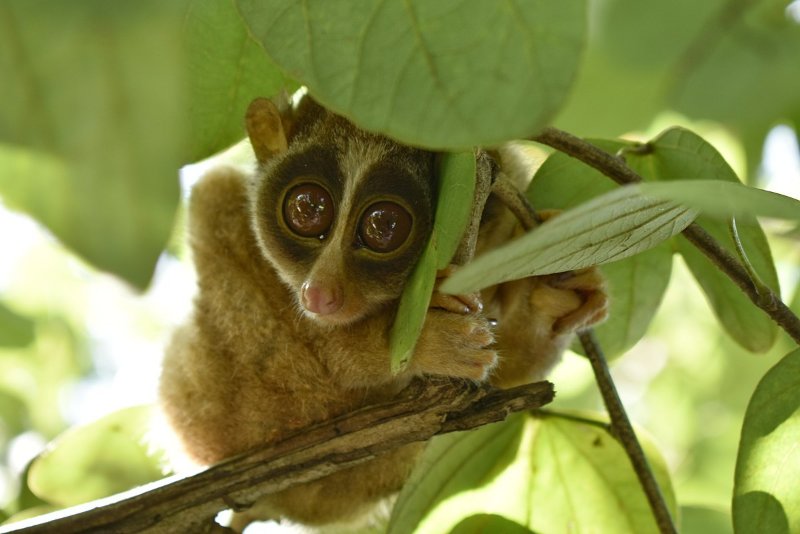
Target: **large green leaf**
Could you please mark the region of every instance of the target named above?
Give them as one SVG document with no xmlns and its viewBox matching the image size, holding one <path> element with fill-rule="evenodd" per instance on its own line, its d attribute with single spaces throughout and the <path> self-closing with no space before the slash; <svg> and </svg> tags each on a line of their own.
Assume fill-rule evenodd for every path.
<svg viewBox="0 0 800 534">
<path fill-rule="evenodd" d="M 521 525 L 502 516 L 491 514 L 478 514 L 466 518 L 450 530 L 450 534 L 534 534 L 532 531 Z"/>
<path fill-rule="evenodd" d="M 445 268 L 450 262 L 460 243 L 468 223 L 474 197 L 476 169 L 475 155 L 473 150 L 455 153 L 445 153 L 442 157 L 433 231 L 424 251 L 405 287 L 390 335 L 391 365 L 393 372 L 399 372 L 407 365 L 423 326 L 434 288 L 437 270 Z"/>
<path fill-rule="evenodd" d="M 717 316 L 725 329 L 739 344 L 752 351 L 764 351 L 772 345 L 777 335 L 777 326 L 742 293 L 734 283 L 693 246 L 681 237 L 678 241 L 678 248 L 694 276 L 700 284 Z M 695 134 L 683 128 L 673 128 L 665 132 L 649 144 L 649 153 L 633 152 L 627 154 L 628 164 L 649 180 L 716 180 L 738 184 L 738 178 L 719 153 L 707 142 Z M 767 285 L 777 292 L 778 282 L 768 243 L 761 228 L 753 217 L 739 217 L 737 221 L 738 232 L 749 260 L 760 277 Z M 707 216 L 700 216 L 697 222 L 735 256 L 736 250 L 726 223 Z"/>
<path fill-rule="evenodd" d="M 670 279 L 672 262 L 672 249 L 665 243 L 652 249 L 603 267 L 603 272 L 607 279 L 611 312 L 608 320 L 594 329 L 607 356 L 613 357 L 622 353 L 636 343 L 644 334 L 658 308 Z M 527 191 L 527 196 L 536 209 L 569 209 L 604 193 L 614 190 L 618 186 L 599 172 L 577 160 L 557 151 L 549 157 L 537 171 Z M 628 144 L 620 141 L 592 140 L 593 144 L 612 154 Z"/>
<path fill-rule="evenodd" d="M 465 518 L 479 514 L 498 515 L 536 532 L 588 532 L 645 533 L 658 531 L 646 498 L 622 448 L 610 435 L 602 422 L 565 415 L 549 414 L 543 417 L 520 414 L 503 423 L 486 426 L 472 432 L 441 436 L 431 442 L 420 465 L 398 499 L 388 530 L 389 534 L 446 532 Z M 644 444 L 669 505 L 674 513 L 676 504 L 664 462 L 646 440 Z"/>
<path fill-rule="evenodd" d="M 371 130 L 380 130 L 404 142 L 436 148 L 461 148 L 477 145 L 492 145 L 508 139 L 527 137 L 544 125 L 561 105 L 575 76 L 585 34 L 586 5 L 583 0 L 504 2 L 486 2 L 482 0 L 399 0 L 336 2 L 322 0 L 236 0 L 245 19 L 270 56 L 291 75 L 302 82 L 320 102 Z"/>
<path fill-rule="evenodd" d="M 708 507 L 700 506 L 682 506 L 680 510 L 680 532 L 683 534 L 733 534 L 730 512 Z"/>
<path fill-rule="evenodd" d="M 443 292 L 458 293 L 473 291 L 502 282 L 529 276 L 569 271 L 623 259 L 652 248 L 681 231 L 695 219 L 696 212 L 670 202 L 654 200 L 641 195 L 637 186 L 629 186 L 616 189 L 546 221 L 540 227 L 509 243 L 480 257 L 445 281 L 441 288 Z"/>
<path fill-rule="evenodd" d="M 4 77 L 0 89 L 0 193 L 8 204 L 31 214 L 50 228 L 54 234 L 95 265 L 118 274 L 140 288 L 148 284 L 156 259 L 171 231 L 173 214 L 178 198 L 178 170 L 183 161 L 187 121 L 183 96 L 183 58 L 179 35 L 186 3 L 151 0 L 110 2 L 99 0 L 10 0 L 0 6 L 0 69 Z"/>
<path fill-rule="evenodd" d="M 56 439 L 47 450 L 34 461 L 30 469 L 28 481 L 30 487 L 37 496 L 51 503 L 61 506 L 70 506 L 111 495 L 164 477 L 162 453 L 147 447 L 145 436 L 151 426 L 152 406 L 138 406 L 120 410 L 87 425 L 72 428 Z"/>
<path fill-rule="evenodd" d="M 733 507 L 734 531 L 738 533 L 767 532 L 779 534 L 800 531 L 800 440 L 800 348 L 787 355 L 768 372 L 757 386 L 746 411 L 736 465 Z"/>
<path fill-rule="evenodd" d="M 188 72 L 190 80 L 190 108 L 192 125 L 191 138 L 191 160 L 201 159 L 240 140 L 244 135 L 244 117 L 248 105 L 255 97 L 273 97 L 289 84 L 280 71 L 268 58 L 260 44 L 249 33 L 239 13 L 233 0 L 191 0 L 184 26 L 184 36 L 187 49 Z"/>
</svg>

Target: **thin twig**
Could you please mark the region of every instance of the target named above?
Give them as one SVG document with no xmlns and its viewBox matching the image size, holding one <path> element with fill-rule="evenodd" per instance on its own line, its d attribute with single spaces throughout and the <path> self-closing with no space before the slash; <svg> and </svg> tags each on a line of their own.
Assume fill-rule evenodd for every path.
<svg viewBox="0 0 800 534">
<path fill-rule="evenodd" d="M 661 533 L 677 533 L 675 525 L 661 490 L 654 476 L 651 468 L 628 417 L 610 374 L 606 359 L 595 336 L 591 330 L 586 330 L 577 335 L 590 362 L 597 381 L 600 392 L 609 415 L 611 433 L 624 448 L 647 498 L 659 529 Z"/>
<path fill-rule="evenodd" d="M 577 334 L 592 366 L 596 380 L 610 418 L 610 433 L 623 447 L 639 480 L 659 529 L 662 534 L 673 534 L 677 532 L 669 510 L 648 461 L 638 440 L 616 389 L 603 352 L 591 328 Z M 526 231 L 532 229 L 539 217 L 523 195 L 511 193 L 509 188 L 518 189 L 510 183 L 498 185 L 499 179 L 492 192 L 515 214 Z"/>
<path fill-rule="evenodd" d="M 465 430 L 505 419 L 510 413 L 535 409 L 552 401 L 554 395 L 552 383 L 540 382 L 506 390 L 461 381 L 431 379 L 417 382 L 389 402 L 364 408 L 320 425 L 302 430 L 279 443 L 266 446 L 229 459 L 189 477 L 173 477 L 109 498 L 2 527 L 0 533 L 114 533 L 147 532 L 152 534 L 219 531 L 211 522 L 218 512 L 227 508 L 246 509 L 263 495 L 280 491 L 297 484 L 308 482 L 372 459 L 381 454 L 411 442 L 424 441 L 437 434 Z"/>
<path fill-rule="evenodd" d="M 800 345 L 800 319 L 781 300 L 770 288 L 767 293 L 760 292 L 755 286 L 745 268 L 724 248 L 699 225 L 693 223 L 683 231 L 683 236 L 704 254 L 716 266 L 730 278 L 748 297 L 751 301 L 771 318 Z M 642 177 L 628 167 L 622 158 L 611 155 L 588 142 L 563 131 L 553 128 L 546 128 L 540 135 L 534 136 L 532 140 L 547 145 L 583 162 L 622 185 L 642 182 Z"/>
</svg>

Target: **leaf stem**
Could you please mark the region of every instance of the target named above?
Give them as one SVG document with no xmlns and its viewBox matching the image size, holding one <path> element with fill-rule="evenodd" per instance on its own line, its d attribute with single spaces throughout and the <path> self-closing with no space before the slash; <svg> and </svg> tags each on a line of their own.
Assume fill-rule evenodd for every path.
<svg viewBox="0 0 800 534">
<path fill-rule="evenodd" d="M 740 238 L 737 227 L 735 217 L 731 217 L 729 223 L 729 231 L 735 247 L 738 256 L 749 277 L 760 300 L 764 306 L 773 306 L 770 289 L 763 281 L 756 271 L 749 259 Z"/>
<path fill-rule="evenodd" d="M 683 235 L 738 286 L 756 306 L 763 310 L 771 318 L 800 346 L 800 319 L 780 299 L 770 288 L 766 287 L 766 293 L 760 293 L 747 271 L 737 260 L 699 225 L 693 223 L 683 231 Z M 549 127 L 536 136 L 532 140 L 554 148 L 592 167 L 621 185 L 642 182 L 642 177 L 628 167 L 621 157 L 611 155 L 588 142 L 564 131 Z"/>
</svg>

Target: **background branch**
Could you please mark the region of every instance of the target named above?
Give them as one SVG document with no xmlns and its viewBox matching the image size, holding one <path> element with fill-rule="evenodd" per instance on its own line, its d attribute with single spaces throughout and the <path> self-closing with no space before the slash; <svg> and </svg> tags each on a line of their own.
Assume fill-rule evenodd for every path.
<svg viewBox="0 0 800 534">
<path fill-rule="evenodd" d="M 211 531 L 214 527 L 211 523 L 218 512 L 229 508 L 240 510 L 248 508 L 261 496 L 314 480 L 366 461 L 404 444 L 426 440 L 437 434 L 465 430 L 505 419 L 510 413 L 538 408 L 550 402 L 554 396 L 553 386 L 548 382 L 540 382 L 506 390 L 498 390 L 485 385 L 439 379 L 419 379 L 391 402 L 364 408 L 320 425 L 303 430 L 279 443 L 242 454 L 188 477 L 175 476 L 114 496 L 0 528 L 0 533 L 50 533 L 99 532 L 108 533 L 147 532 L 154 533 Z"/>
</svg>

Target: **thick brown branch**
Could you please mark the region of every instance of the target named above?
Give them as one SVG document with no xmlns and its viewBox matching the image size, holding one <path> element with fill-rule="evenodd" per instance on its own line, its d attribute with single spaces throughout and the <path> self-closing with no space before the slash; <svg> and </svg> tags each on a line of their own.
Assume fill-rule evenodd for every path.
<svg viewBox="0 0 800 534">
<path fill-rule="evenodd" d="M 683 231 L 683 235 L 738 286 L 754 304 L 765 312 L 800 345 L 800 319 L 781 300 L 773 291 L 766 293 L 759 290 L 750 278 L 745 268 L 725 249 L 697 224 L 693 224 Z M 587 164 L 622 185 L 641 182 L 643 178 L 627 166 L 622 158 L 611 155 L 591 144 L 566 132 L 547 127 L 541 134 L 533 138 L 533 140 L 552 147 Z"/>
<path fill-rule="evenodd" d="M 173 477 L 106 499 L 0 528 L 0 533 L 149 532 L 199 532 L 220 511 L 228 508 L 243 509 L 265 494 L 276 492 L 297 484 L 308 482 L 369 460 L 382 453 L 411 442 L 426 440 L 437 434 L 468 429 L 505 419 L 509 413 L 537 408 L 550 402 L 554 395 L 552 383 L 540 382 L 504 391 L 463 382 L 430 379 L 413 384 L 392 402 L 369 407 L 301 432 L 277 444 L 243 454 L 188 477 Z"/>
</svg>

